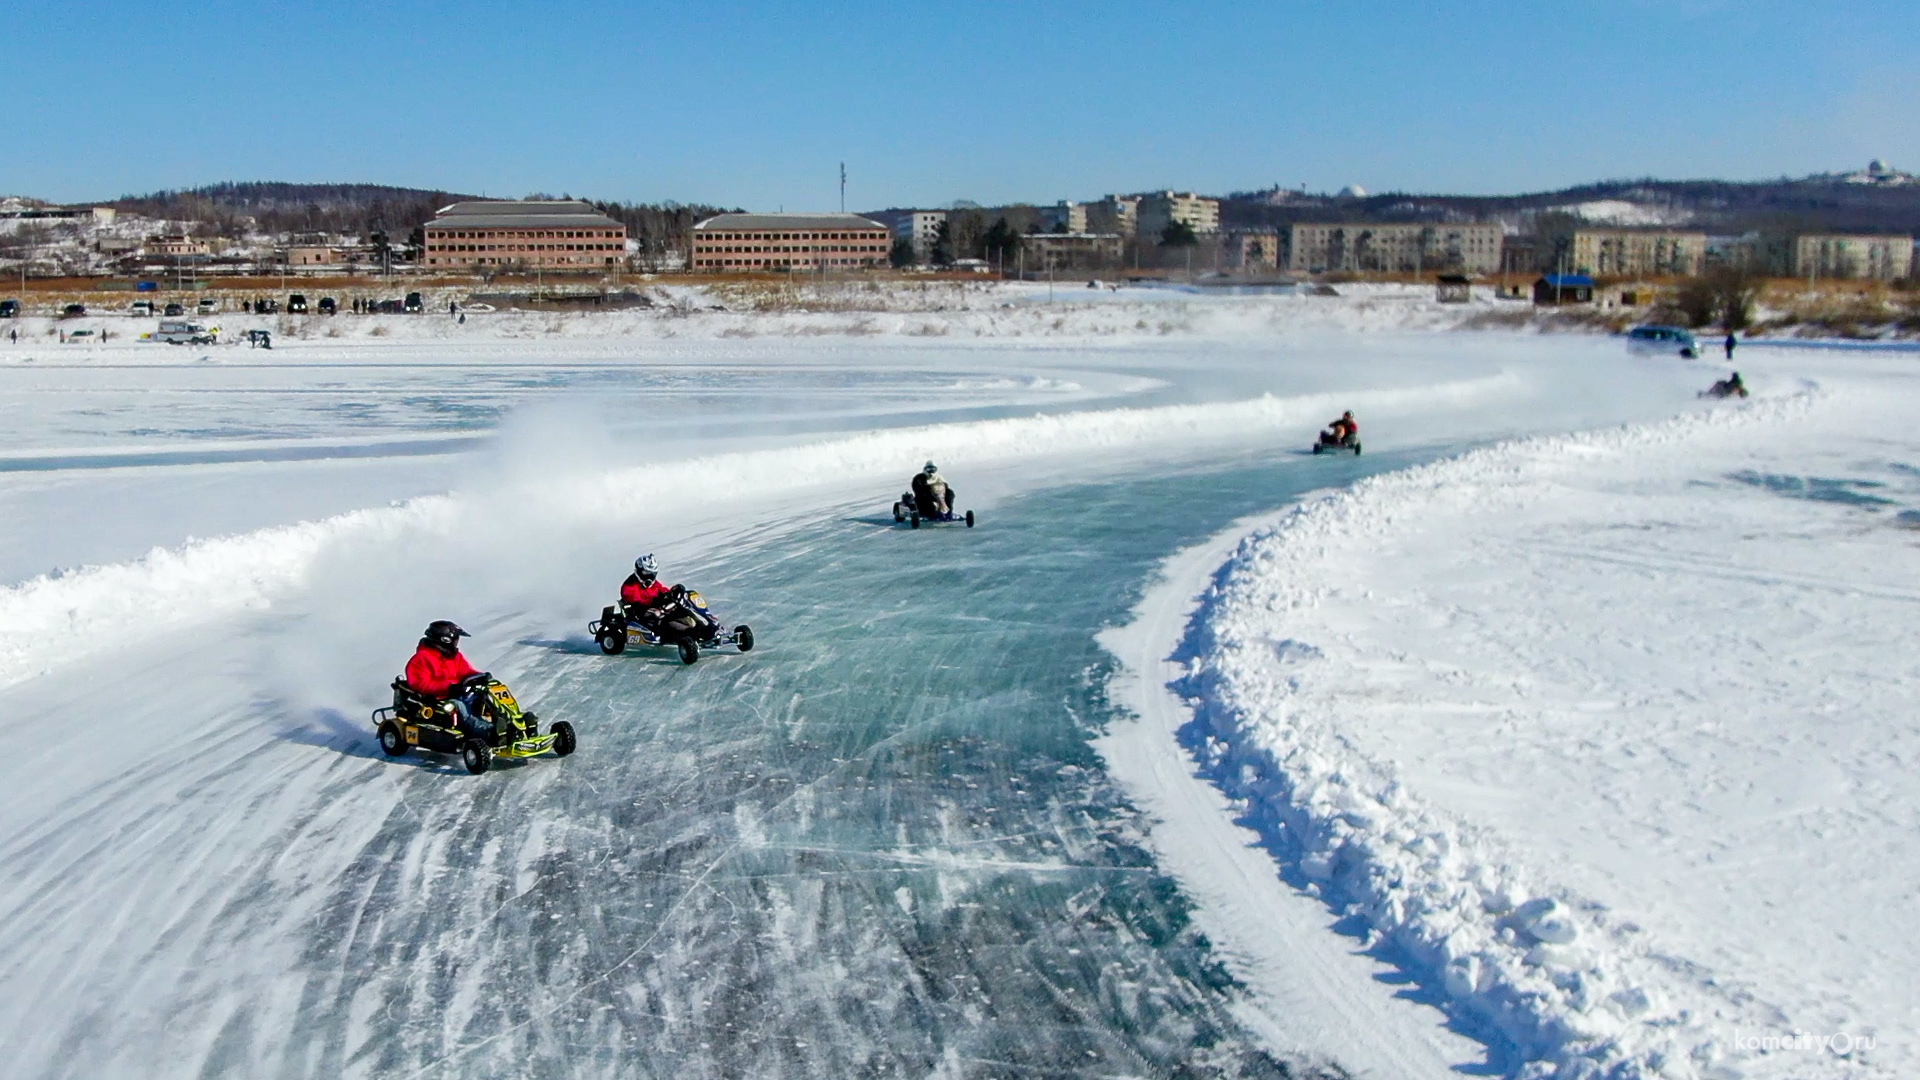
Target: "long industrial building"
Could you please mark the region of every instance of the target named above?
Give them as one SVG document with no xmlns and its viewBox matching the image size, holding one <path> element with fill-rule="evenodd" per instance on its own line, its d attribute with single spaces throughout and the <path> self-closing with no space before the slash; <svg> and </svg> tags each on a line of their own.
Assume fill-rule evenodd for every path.
<svg viewBox="0 0 1920 1080">
<path fill-rule="evenodd" d="M 891 234 L 885 225 L 855 214 L 833 213 L 809 214 L 719 214 L 693 226 L 692 267 L 695 271 L 718 272 L 784 270 L 845 270 L 886 264 L 889 255 Z"/>
<path fill-rule="evenodd" d="M 538 268 L 561 271 L 609 270 L 625 265 L 626 227 L 582 201 L 467 201 L 443 208 L 425 227 L 425 262 L 430 268 L 505 270 Z"/>
</svg>

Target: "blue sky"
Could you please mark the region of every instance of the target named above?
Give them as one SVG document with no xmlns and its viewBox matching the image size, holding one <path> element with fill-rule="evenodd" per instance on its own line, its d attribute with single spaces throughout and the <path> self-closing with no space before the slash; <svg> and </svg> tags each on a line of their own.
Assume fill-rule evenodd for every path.
<svg viewBox="0 0 1920 1080">
<path fill-rule="evenodd" d="M 1859 167 L 1875 155 L 1920 170 L 1920 3 L 1614 0 L 1605 4 L 1004 2 L 783 4 L 515 3 L 137 4 L 118 0 L 15 1 L 4 16 L 7 148 L 0 155 L 0 192 L 76 201 L 231 179 L 380 182 L 515 197 L 538 191 L 621 199 L 699 201 L 760 210 L 837 207 L 837 163 L 848 163 L 848 209 L 1067 199 L 1164 186 L 1218 193 L 1271 186 L 1476 193 L 1534 190 L 1624 176 L 1757 178 Z"/>
</svg>

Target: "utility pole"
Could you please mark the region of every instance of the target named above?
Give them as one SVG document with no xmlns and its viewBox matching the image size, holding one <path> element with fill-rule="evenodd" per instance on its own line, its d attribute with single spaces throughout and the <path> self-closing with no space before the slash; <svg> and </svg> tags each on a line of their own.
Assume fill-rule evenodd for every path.
<svg viewBox="0 0 1920 1080">
<path fill-rule="evenodd" d="M 842 161 L 839 166 L 840 200 L 840 212 L 845 213 L 846 211 L 845 192 L 846 188 L 846 170 L 844 161 Z"/>
</svg>

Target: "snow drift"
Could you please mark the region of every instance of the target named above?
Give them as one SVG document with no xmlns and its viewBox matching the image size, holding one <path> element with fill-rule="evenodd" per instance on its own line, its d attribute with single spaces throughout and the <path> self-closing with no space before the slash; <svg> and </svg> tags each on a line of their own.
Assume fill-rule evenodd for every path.
<svg viewBox="0 0 1920 1080">
<path fill-rule="evenodd" d="M 1292 511 L 1278 524 L 1246 538 L 1214 578 L 1177 657 L 1188 671 L 1174 686 L 1195 708 L 1183 738 L 1213 782 L 1238 801 L 1295 884 L 1362 926 L 1369 943 L 1412 970 L 1466 1029 L 1512 1050 L 1516 1074 L 1529 1077 L 1736 1076 L 1743 1056 L 1728 1036 L 1778 1023 L 1779 1013 L 1667 948 L 1652 934 L 1555 882 L 1552 868 L 1522 865 L 1497 835 L 1434 808 L 1404 784 L 1394 763 L 1369 759 L 1318 701 L 1312 710 L 1296 705 L 1303 670 L 1318 660 L 1318 648 L 1289 631 L 1324 595 L 1308 568 L 1331 550 L 1402 517 L 1532 483 L 1550 483 L 1555 465 L 1635 451 L 1659 453 L 1705 430 L 1781 420 L 1805 411 L 1819 393 L 1810 386 L 1793 395 L 1664 423 L 1504 443 L 1438 463 L 1373 478 Z"/>
</svg>

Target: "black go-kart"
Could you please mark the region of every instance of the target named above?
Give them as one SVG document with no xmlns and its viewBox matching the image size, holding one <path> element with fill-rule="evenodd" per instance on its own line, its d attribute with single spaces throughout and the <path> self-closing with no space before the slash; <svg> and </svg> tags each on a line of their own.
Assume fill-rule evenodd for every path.
<svg viewBox="0 0 1920 1080">
<path fill-rule="evenodd" d="M 1327 431 L 1323 431 L 1312 449 L 1313 454 L 1350 452 L 1357 456 L 1362 453 L 1361 441 L 1353 435 L 1337 438 Z"/>
<path fill-rule="evenodd" d="M 699 659 L 701 650 L 733 645 L 743 654 L 754 649 L 753 629 L 744 624 L 727 629 L 714 617 L 700 594 L 676 584 L 669 592 L 666 602 L 656 608 L 651 619 L 628 616 L 620 604 L 604 607 L 600 620 L 589 622 L 588 627 L 602 651 L 608 655 L 620 655 L 631 645 L 659 646 L 668 645 L 675 647 L 683 664 L 691 665 Z"/>
<path fill-rule="evenodd" d="M 909 491 L 903 494 L 892 506 L 893 519 L 896 524 L 905 523 L 916 529 L 923 523 L 937 524 L 964 523 L 966 527 L 971 528 L 975 525 L 975 513 L 970 510 L 963 514 L 955 513 L 950 509 L 944 513 L 927 514 L 921 511 L 913 493 Z"/>
<path fill-rule="evenodd" d="M 388 756 L 401 757 L 413 750 L 460 756 L 471 774 L 485 773 L 496 759 L 522 759 L 551 754 L 560 758 L 571 754 L 577 746 L 574 730 L 567 721 L 554 721 L 546 735 L 539 734 L 536 714 L 523 711 L 506 686 L 484 674 L 471 678 L 464 688 L 479 680 L 485 691 L 477 699 L 494 732 L 489 740 L 460 729 L 450 701 L 423 695 L 398 678 L 392 683 L 393 705 L 371 713 L 382 749 Z"/>
</svg>

